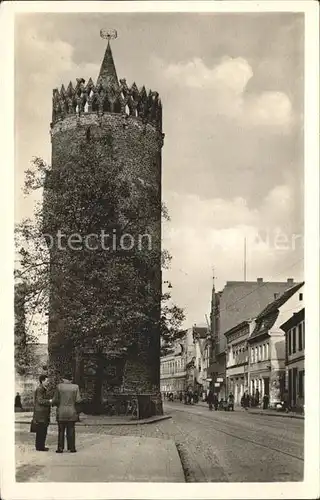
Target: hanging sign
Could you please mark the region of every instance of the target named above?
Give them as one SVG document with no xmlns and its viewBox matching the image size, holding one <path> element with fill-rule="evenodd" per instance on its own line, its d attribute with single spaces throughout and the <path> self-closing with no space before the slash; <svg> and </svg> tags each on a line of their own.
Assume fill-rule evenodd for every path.
<svg viewBox="0 0 320 500">
<path fill-rule="evenodd" d="M 223 378 L 217 378 L 217 382 L 220 382 L 218 383 L 223 382 Z"/>
<path fill-rule="evenodd" d="M 220 383 L 215 383 L 214 386 L 216 387 L 220 387 Z"/>
</svg>

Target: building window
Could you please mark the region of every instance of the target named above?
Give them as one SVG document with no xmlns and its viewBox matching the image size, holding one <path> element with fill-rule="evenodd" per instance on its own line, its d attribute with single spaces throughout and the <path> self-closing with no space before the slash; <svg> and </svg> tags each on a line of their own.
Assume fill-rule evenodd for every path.
<svg viewBox="0 0 320 500">
<path fill-rule="evenodd" d="M 302 301 L 303 299 L 303 293 L 299 293 L 299 301 Z"/>
<path fill-rule="evenodd" d="M 266 358 L 268 361 L 269 357 L 269 343 L 266 343 Z"/>
<path fill-rule="evenodd" d="M 292 351 L 291 338 L 291 331 L 290 329 L 287 333 L 288 339 L 288 355 L 291 355 Z"/>
<path fill-rule="evenodd" d="M 304 369 L 303 371 L 299 371 L 298 382 L 298 394 L 299 398 L 304 398 Z"/>
<path fill-rule="evenodd" d="M 303 338 L 302 323 L 300 323 L 298 327 L 298 347 L 299 351 L 302 351 L 303 349 Z"/>
<path fill-rule="evenodd" d="M 293 354 L 296 353 L 296 330 L 295 326 L 292 330 L 292 352 Z"/>
<path fill-rule="evenodd" d="M 305 349 L 305 323 L 303 320 L 302 324 L 303 338 L 303 349 Z"/>
<path fill-rule="evenodd" d="M 255 362 L 258 362 L 258 349 L 259 348 L 255 347 Z"/>
<path fill-rule="evenodd" d="M 254 363 L 254 348 L 251 348 L 251 363 Z"/>
</svg>

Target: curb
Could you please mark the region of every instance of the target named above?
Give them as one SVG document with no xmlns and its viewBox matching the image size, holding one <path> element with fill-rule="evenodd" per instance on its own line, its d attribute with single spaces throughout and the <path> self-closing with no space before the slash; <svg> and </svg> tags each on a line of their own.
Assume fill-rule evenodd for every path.
<svg viewBox="0 0 320 500">
<path fill-rule="evenodd" d="M 304 416 L 300 415 L 296 415 L 288 413 L 283 413 L 283 414 L 279 412 L 271 413 L 266 413 L 262 411 L 259 412 L 253 411 L 248 410 L 247 413 L 254 415 L 254 414 L 258 415 L 273 416 L 273 417 L 290 418 L 303 420 L 305 419 Z"/>
<path fill-rule="evenodd" d="M 150 424 L 165 420 L 172 418 L 172 415 L 164 415 L 162 416 L 157 416 L 146 419 L 124 422 L 107 422 L 87 423 L 83 421 L 77 422 L 76 423 L 77 426 L 89 427 L 94 426 L 116 426 L 139 425 L 143 425 Z M 32 421 L 20 421 L 16 420 L 14 424 L 25 424 L 30 425 Z M 57 425 L 57 422 L 50 422 L 50 425 Z"/>
</svg>

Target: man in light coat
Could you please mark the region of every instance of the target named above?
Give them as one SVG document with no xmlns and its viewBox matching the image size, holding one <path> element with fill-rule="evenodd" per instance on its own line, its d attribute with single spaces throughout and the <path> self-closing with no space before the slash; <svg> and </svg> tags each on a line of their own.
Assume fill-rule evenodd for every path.
<svg viewBox="0 0 320 500">
<path fill-rule="evenodd" d="M 75 424 L 78 420 L 78 415 L 77 406 L 81 401 L 79 386 L 71 382 L 71 378 L 67 375 L 62 378 L 62 383 L 58 384 L 52 401 L 52 405 L 57 407 L 58 437 L 58 447 L 56 452 L 61 454 L 64 450 L 65 432 L 67 439 L 67 447 L 70 452 L 74 453 L 76 452 L 75 441 Z"/>
</svg>

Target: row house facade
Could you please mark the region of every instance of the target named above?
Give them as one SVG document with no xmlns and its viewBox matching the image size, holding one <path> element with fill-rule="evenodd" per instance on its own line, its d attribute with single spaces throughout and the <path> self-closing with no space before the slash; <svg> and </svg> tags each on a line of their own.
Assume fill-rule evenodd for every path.
<svg viewBox="0 0 320 500">
<path fill-rule="evenodd" d="M 251 318 L 256 318 L 261 311 L 271 302 L 273 301 L 276 295 L 281 295 L 295 284 L 293 279 L 291 278 L 283 282 L 264 282 L 262 278 L 259 278 L 255 281 L 228 281 L 222 291 L 216 292 L 213 285 L 211 304 L 211 333 L 213 349 L 211 362 L 208 371 L 208 375 L 212 378 L 213 384 L 220 397 L 225 398 L 228 392 L 227 379 L 227 361 L 228 357 L 227 340 L 226 334 L 232 329 L 243 322 Z"/>
<path fill-rule="evenodd" d="M 179 344 L 175 346 L 174 353 L 161 358 L 160 369 L 160 388 L 162 393 L 172 392 L 174 393 L 186 390 L 185 389 L 186 371 L 186 362 L 184 352 L 183 344 Z"/>
<path fill-rule="evenodd" d="M 160 362 L 160 389 L 162 393 L 168 393 L 172 392 L 175 395 L 180 392 L 184 392 L 189 386 L 194 385 L 195 346 L 193 340 L 193 329 L 191 328 L 186 330 L 184 336 L 180 339 L 174 342 L 171 353 L 161 357 Z"/>
<path fill-rule="evenodd" d="M 210 330 L 207 326 L 200 326 L 194 325 L 193 327 L 186 330 L 185 335 L 174 343 L 171 354 L 161 357 L 160 364 L 160 384 L 162 393 L 172 392 L 175 396 L 179 392 L 188 390 L 195 391 L 199 394 L 209 391 L 210 381 L 208 373 L 212 352 L 212 348 Z"/>
<path fill-rule="evenodd" d="M 194 389 L 199 393 L 207 393 L 210 387 L 210 383 L 212 380 L 209 376 L 208 371 L 212 354 L 212 346 L 210 330 L 208 327 L 204 326 L 205 327 L 199 326 L 201 327 L 193 326 L 193 340 L 195 348 L 195 360 L 194 373 L 195 385 Z"/>
<path fill-rule="evenodd" d="M 288 401 L 291 408 L 299 410 L 304 410 L 305 395 L 305 310 L 303 306 L 299 311 L 293 313 L 287 321 L 281 325 L 281 329 L 285 332 L 285 351 L 286 355 L 285 364 L 286 368 L 285 387 L 288 394 Z"/>
<path fill-rule="evenodd" d="M 225 335 L 227 340 L 226 368 L 227 392 L 232 392 L 235 399 L 235 404 L 240 404 L 244 392 L 249 390 L 248 373 L 248 339 L 254 328 L 255 324 L 253 320 L 243 322 L 229 330 Z"/>
<path fill-rule="evenodd" d="M 248 382 L 250 394 L 254 395 L 258 388 L 260 399 L 266 394 L 269 396 L 269 403 L 271 407 L 277 405 L 283 398 L 285 390 L 285 374 L 286 352 L 285 335 L 281 327 L 292 315 L 294 311 L 298 311 L 303 303 L 303 289 L 304 283 L 300 283 L 295 285 L 278 297 L 266 307 L 262 311 L 255 319 L 255 327 L 248 339 Z"/>
</svg>

